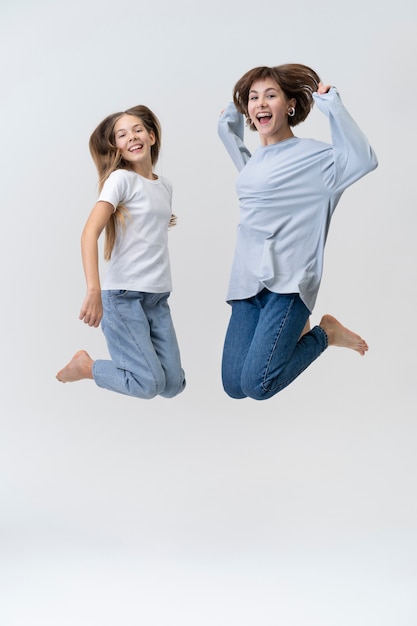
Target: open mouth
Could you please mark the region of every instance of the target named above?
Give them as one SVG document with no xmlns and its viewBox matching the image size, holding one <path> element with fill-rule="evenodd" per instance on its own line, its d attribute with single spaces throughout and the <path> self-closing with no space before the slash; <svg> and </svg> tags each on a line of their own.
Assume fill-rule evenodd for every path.
<svg viewBox="0 0 417 626">
<path fill-rule="evenodd" d="M 269 122 L 272 117 L 272 115 L 268 113 L 260 113 L 257 115 L 257 119 L 258 121 L 261 125 L 266 124 Z"/>
</svg>

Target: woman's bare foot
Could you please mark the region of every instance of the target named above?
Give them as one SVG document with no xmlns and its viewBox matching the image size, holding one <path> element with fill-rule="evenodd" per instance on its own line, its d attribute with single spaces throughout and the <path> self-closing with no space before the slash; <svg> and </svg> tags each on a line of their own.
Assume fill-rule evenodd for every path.
<svg viewBox="0 0 417 626">
<path fill-rule="evenodd" d="M 336 319 L 330 315 L 324 315 L 321 320 L 320 327 L 324 329 L 328 337 L 328 345 L 350 348 L 356 351 L 363 356 L 368 349 L 368 346 L 365 340 L 355 333 L 345 327 Z"/>
<path fill-rule="evenodd" d="M 64 383 L 69 382 L 73 382 L 85 379 L 93 379 L 92 368 L 94 362 L 85 350 L 81 350 L 76 353 L 68 364 L 61 370 L 57 373 L 56 377 L 59 381 Z"/>
</svg>

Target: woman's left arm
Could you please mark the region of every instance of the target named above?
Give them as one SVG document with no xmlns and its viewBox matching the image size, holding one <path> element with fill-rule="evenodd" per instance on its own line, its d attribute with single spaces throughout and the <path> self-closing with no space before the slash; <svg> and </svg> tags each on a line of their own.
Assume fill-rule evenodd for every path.
<svg viewBox="0 0 417 626">
<path fill-rule="evenodd" d="M 313 96 L 318 108 L 329 118 L 332 139 L 334 163 L 334 174 L 333 185 L 338 191 L 342 191 L 378 166 L 377 158 L 368 140 L 344 106 L 336 87 L 325 86 L 320 83 L 317 92 Z"/>
</svg>

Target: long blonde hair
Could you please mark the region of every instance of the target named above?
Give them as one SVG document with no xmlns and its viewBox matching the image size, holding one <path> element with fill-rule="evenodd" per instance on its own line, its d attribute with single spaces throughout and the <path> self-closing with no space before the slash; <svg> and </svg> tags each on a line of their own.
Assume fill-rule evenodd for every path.
<svg viewBox="0 0 417 626">
<path fill-rule="evenodd" d="M 159 120 L 151 110 L 144 105 L 138 105 L 121 112 L 114 113 L 106 117 L 96 128 L 90 136 L 89 145 L 90 152 L 97 169 L 99 178 L 98 183 L 98 190 L 101 191 L 105 182 L 113 171 L 120 169 L 132 170 L 131 166 L 121 155 L 120 150 L 116 147 L 114 129 L 116 122 L 124 115 L 131 115 L 139 118 L 148 132 L 154 134 L 155 142 L 151 147 L 151 160 L 153 165 L 157 163 L 161 145 L 161 128 Z M 127 209 L 120 204 L 108 221 L 105 228 L 104 258 L 109 261 L 115 243 L 118 223 L 125 228 L 125 220 L 128 213 Z M 170 226 L 176 225 L 176 217 L 171 215 Z"/>
</svg>

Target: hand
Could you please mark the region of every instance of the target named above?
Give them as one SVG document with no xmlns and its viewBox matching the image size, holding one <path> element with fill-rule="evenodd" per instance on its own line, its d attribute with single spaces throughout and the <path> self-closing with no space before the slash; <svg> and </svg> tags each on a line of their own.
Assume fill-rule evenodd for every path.
<svg viewBox="0 0 417 626">
<path fill-rule="evenodd" d="M 79 319 L 83 321 L 91 327 L 98 327 L 100 323 L 103 314 L 101 294 L 100 292 L 94 292 L 90 293 L 88 292 L 83 302 L 79 315 Z"/>
<path fill-rule="evenodd" d="M 319 81 L 317 92 L 319 94 L 323 94 L 328 93 L 331 87 L 331 85 L 324 85 L 320 82 Z"/>
</svg>

